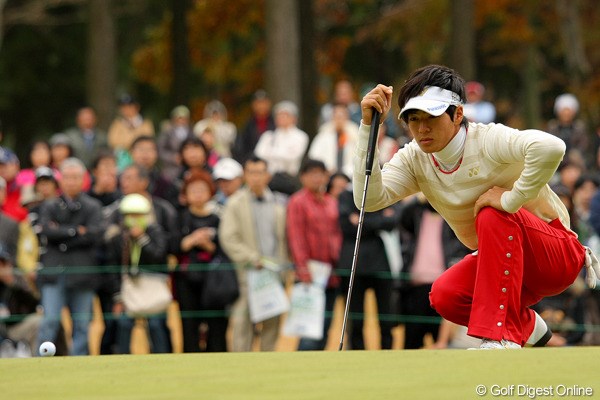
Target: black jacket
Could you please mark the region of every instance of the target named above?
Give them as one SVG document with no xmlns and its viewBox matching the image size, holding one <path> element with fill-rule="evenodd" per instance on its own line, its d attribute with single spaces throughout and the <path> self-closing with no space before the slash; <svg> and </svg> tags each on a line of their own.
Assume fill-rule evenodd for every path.
<svg viewBox="0 0 600 400">
<path fill-rule="evenodd" d="M 41 207 L 39 220 L 41 228 L 41 234 L 47 242 L 46 252 L 41 256 L 42 269 L 38 275 L 40 284 L 56 282 L 60 273 L 65 272 L 67 287 L 77 287 L 93 289 L 97 286 L 98 281 L 92 272 L 97 272 L 96 246 L 100 243 L 103 233 L 101 207 L 100 202 L 83 193 L 75 199 L 69 201 L 63 196 L 44 202 Z M 85 234 L 79 234 L 78 226 L 84 226 L 86 230 Z"/>
<path fill-rule="evenodd" d="M 379 234 L 381 230 L 390 231 L 398 226 L 398 214 L 396 208 L 388 208 L 386 211 L 382 210 L 375 212 L 369 212 L 365 214 L 357 263 L 356 274 L 370 274 L 390 271 L 389 263 L 383 242 Z M 338 266 L 338 270 L 341 274 L 348 275 L 351 269 L 357 232 L 357 226 L 350 223 L 350 215 L 359 212 L 354 203 L 353 196 L 351 191 L 344 191 L 339 198 L 339 217 L 343 238 L 341 252 Z"/>
</svg>

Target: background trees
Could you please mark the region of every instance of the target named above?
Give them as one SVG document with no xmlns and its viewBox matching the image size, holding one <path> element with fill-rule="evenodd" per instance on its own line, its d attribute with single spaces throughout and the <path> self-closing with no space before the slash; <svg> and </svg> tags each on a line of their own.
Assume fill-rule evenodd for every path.
<svg viewBox="0 0 600 400">
<path fill-rule="evenodd" d="M 398 86 L 410 70 L 431 62 L 452 65 L 468 79 L 476 79 L 487 85 L 489 97 L 497 104 L 499 121 L 524 126 L 542 127 L 551 114 L 555 96 L 569 90 L 581 99 L 583 116 L 593 128 L 600 124 L 600 74 L 593 74 L 600 64 L 600 27 L 596 26 L 600 12 L 593 0 L 520 1 L 516 0 L 235 0 L 24 0 L 17 2 L 0 1 L 0 114 L 4 127 L 6 144 L 22 149 L 33 136 L 44 137 L 72 125 L 76 108 L 86 102 L 97 108 L 104 127 L 114 115 L 116 99 L 121 92 L 132 92 L 140 98 L 144 113 L 159 123 L 175 104 L 188 104 L 197 120 L 205 103 L 216 97 L 225 103 L 234 122 L 240 125 L 249 114 L 249 100 L 255 89 L 266 88 L 276 100 L 292 99 L 302 107 L 302 126 L 313 135 L 319 105 L 329 100 L 334 81 L 349 78 L 360 93 L 380 81 Z"/>
</svg>

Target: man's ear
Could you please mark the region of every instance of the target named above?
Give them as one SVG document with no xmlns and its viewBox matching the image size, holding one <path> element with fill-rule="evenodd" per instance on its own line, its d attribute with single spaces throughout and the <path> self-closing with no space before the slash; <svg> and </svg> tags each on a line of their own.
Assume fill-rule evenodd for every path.
<svg viewBox="0 0 600 400">
<path fill-rule="evenodd" d="M 460 105 L 456 107 L 455 113 L 454 123 L 456 126 L 460 125 L 464 117 L 464 113 L 463 106 Z"/>
</svg>

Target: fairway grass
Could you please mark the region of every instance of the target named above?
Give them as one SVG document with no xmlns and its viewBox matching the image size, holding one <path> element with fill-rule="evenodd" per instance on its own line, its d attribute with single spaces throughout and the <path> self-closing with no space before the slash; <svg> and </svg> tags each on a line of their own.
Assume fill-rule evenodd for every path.
<svg viewBox="0 0 600 400">
<path fill-rule="evenodd" d="M 0 360 L 0 391 L 3 399 L 19 400 L 28 399 L 212 399 L 315 399 L 347 400 L 352 399 L 467 399 L 492 398 L 600 398 L 600 348 L 572 348 L 553 348 L 495 351 L 442 350 L 244 353 L 140 355 L 6 359 Z M 536 388 L 553 389 L 554 396 L 519 396 L 517 390 L 533 392 Z M 490 394 L 493 390 L 509 392 L 513 384 L 513 396 Z M 579 392 L 578 396 L 557 395 L 562 389 Z M 483 385 L 488 393 L 480 397 L 476 392 L 477 385 Z M 591 396 L 582 395 L 585 387 L 594 392 Z"/>
</svg>

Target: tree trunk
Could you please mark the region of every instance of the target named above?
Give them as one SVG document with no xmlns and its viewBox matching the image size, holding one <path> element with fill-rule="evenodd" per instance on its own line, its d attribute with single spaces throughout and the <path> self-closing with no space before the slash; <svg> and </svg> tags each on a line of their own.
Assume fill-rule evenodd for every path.
<svg viewBox="0 0 600 400">
<path fill-rule="evenodd" d="M 297 0 L 266 0 L 266 32 L 267 52 L 265 69 L 266 73 L 266 89 L 274 102 L 289 100 L 301 107 L 300 62 L 299 16 L 299 6 Z M 303 110 L 300 110 L 300 118 L 303 114 Z"/>
<path fill-rule="evenodd" d="M 572 78 L 572 82 L 575 90 L 580 89 L 585 79 L 591 72 L 590 62 L 586 56 L 584 43 L 581 30 L 581 18 L 579 14 L 579 1 L 575 0 L 556 0 L 556 7 L 560 22 L 560 34 L 564 48 L 564 54 L 566 61 L 569 74 Z"/>
<path fill-rule="evenodd" d="M 187 105 L 189 101 L 189 83 L 190 71 L 187 21 L 186 14 L 189 4 L 187 0 L 172 0 L 172 10 L 173 14 L 172 29 L 172 46 L 173 68 L 172 91 L 173 106 L 182 104 Z"/>
<path fill-rule="evenodd" d="M 117 66 L 116 37 L 116 26 L 113 17 L 111 0 L 89 0 L 89 16 L 87 62 L 87 71 L 86 76 L 87 80 L 86 95 L 89 104 L 96 109 L 98 116 L 98 123 L 101 128 L 107 129 L 113 117 L 115 106 Z"/>
<path fill-rule="evenodd" d="M 526 63 L 522 76 L 524 96 L 524 111 L 525 109 L 524 120 L 527 128 L 541 129 L 541 98 L 539 66 L 539 58 L 538 49 L 534 43 L 527 44 Z"/>
<path fill-rule="evenodd" d="M 302 129 L 306 131 L 311 137 L 316 134 L 318 125 L 319 109 L 316 99 L 316 83 L 318 79 L 317 69 L 314 56 L 315 42 L 315 37 L 313 0 L 303 0 L 299 2 L 300 10 L 300 37 L 303 39 L 300 41 L 301 77 L 301 96 L 302 102 L 300 106 L 302 110 Z"/>
<path fill-rule="evenodd" d="M 477 79 L 475 42 L 474 11 L 474 0 L 454 0 L 450 2 L 451 12 L 451 31 L 450 58 L 451 67 L 461 74 L 466 81 Z"/>
<path fill-rule="evenodd" d="M 4 19 L 4 15 L 3 11 L 5 6 L 7 2 L 7 0 L 0 0 L 0 51 L 2 47 L 2 46 L 4 31 L 4 22 L 3 24 Z"/>
</svg>

